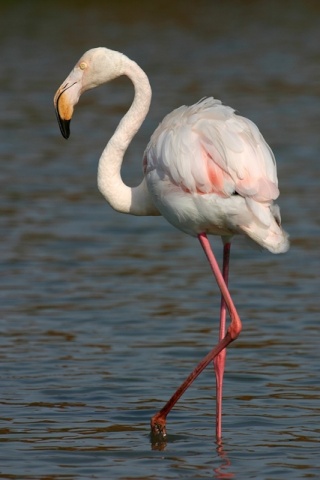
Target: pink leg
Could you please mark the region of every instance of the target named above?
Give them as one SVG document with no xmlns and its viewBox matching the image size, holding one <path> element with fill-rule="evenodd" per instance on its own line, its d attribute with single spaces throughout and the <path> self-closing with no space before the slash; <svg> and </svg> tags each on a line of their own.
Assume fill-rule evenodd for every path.
<svg viewBox="0 0 320 480">
<path fill-rule="evenodd" d="M 162 409 L 151 418 L 151 430 L 153 434 L 166 436 L 166 417 L 182 395 L 198 376 L 216 356 L 238 337 L 241 331 L 242 325 L 236 309 L 234 305 L 227 286 L 211 248 L 208 240 L 206 234 L 202 233 L 197 236 L 205 252 L 216 280 L 221 291 L 221 293 L 230 315 L 231 321 L 230 325 L 225 335 L 211 351 L 206 356 L 198 365 L 177 390 Z M 221 432 L 217 439 L 220 440 Z"/>
<path fill-rule="evenodd" d="M 223 385 L 224 372 L 225 368 L 226 354 L 226 349 L 224 349 L 215 357 L 214 362 L 214 366 L 216 378 L 216 437 L 219 441 L 221 439 L 222 431 L 222 407 Z M 228 242 L 224 244 L 223 257 L 223 266 L 222 273 L 226 286 L 228 286 L 229 266 L 230 252 L 231 244 Z M 227 311 L 226 302 L 221 294 L 220 317 L 220 321 L 219 342 L 224 338 L 226 329 L 226 309 Z"/>
</svg>

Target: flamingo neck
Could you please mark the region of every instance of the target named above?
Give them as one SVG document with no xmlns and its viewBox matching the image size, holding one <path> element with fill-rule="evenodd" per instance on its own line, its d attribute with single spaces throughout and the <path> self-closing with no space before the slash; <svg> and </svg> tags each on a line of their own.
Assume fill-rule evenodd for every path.
<svg viewBox="0 0 320 480">
<path fill-rule="evenodd" d="M 158 213 L 153 203 L 147 188 L 145 179 L 143 179 L 139 186 L 132 188 L 124 184 L 121 175 L 121 167 L 125 153 L 131 141 L 139 129 L 145 118 L 149 110 L 152 95 L 150 85 L 147 76 L 139 66 L 128 58 L 122 55 L 122 68 L 121 73 L 129 77 L 134 86 L 135 93 L 133 102 L 130 108 L 119 124 L 114 134 L 103 151 L 99 161 L 98 170 L 98 188 L 113 209 L 123 213 L 129 213 L 135 215 L 157 215 Z"/>
</svg>

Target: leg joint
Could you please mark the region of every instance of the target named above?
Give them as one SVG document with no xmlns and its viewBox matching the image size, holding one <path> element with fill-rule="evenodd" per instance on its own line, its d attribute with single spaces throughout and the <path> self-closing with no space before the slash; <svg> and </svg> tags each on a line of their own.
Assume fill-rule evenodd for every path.
<svg viewBox="0 0 320 480">
<path fill-rule="evenodd" d="M 240 318 L 237 316 L 233 318 L 231 323 L 227 330 L 229 335 L 230 335 L 232 341 L 236 339 L 240 334 L 242 329 L 242 324 Z"/>
</svg>

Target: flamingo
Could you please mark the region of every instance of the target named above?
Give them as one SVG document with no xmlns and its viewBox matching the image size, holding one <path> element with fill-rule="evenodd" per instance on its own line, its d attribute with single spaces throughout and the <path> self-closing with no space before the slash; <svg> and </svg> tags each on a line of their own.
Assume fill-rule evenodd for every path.
<svg viewBox="0 0 320 480">
<path fill-rule="evenodd" d="M 162 409 L 151 418 L 151 432 L 158 437 L 166 438 L 166 417 L 181 396 L 206 366 L 213 362 L 216 379 L 216 437 L 219 442 L 222 436 L 222 396 L 226 351 L 226 347 L 238 337 L 243 326 L 228 289 L 228 279 L 231 238 L 237 234 L 244 235 L 274 254 L 286 252 L 289 247 L 288 235 L 281 227 L 280 209 L 274 202 L 279 194 L 276 164 L 274 155 L 255 124 L 247 118 L 237 115 L 234 110 L 211 97 L 203 99 L 191 106 L 181 106 L 167 115 L 153 133 L 143 156 L 143 180 L 134 189 L 124 184 L 121 177 L 121 168 L 125 152 L 147 115 L 151 101 L 151 89 L 147 75 L 137 64 L 122 53 L 100 47 L 87 50 L 54 95 L 54 103 L 61 132 L 66 139 L 70 136 L 70 122 L 75 106 L 84 92 L 124 75 L 132 81 L 135 92 L 133 102 L 104 149 L 99 160 L 97 180 L 99 189 L 112 208 L 119 212 L 135 215 L 161 215 L 175 227 L 187 234 L 198 238 L 206 256 L 221 293 L 219 341 L 185 380 Z M 221 271 L 208 239 L 207 234 L 220 236 L 223 243 L 223 262 Z M 226 326 L 226 312 L 230 315 L 230 325 Z"/>
</svg>

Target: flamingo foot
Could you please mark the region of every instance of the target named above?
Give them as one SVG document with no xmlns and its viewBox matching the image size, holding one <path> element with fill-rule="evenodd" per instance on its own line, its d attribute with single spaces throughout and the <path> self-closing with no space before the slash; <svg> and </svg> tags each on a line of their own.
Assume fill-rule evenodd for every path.
<svg viewBox="0 0 320 480">
<path fill-rule="evenodd" d="M 151 425 L 151 434 L 154 436 L 165 438 L 167 434 L 166 431 L 166 416 L 165 416 L 159 412 L 153 416 L 150 423 Z"/>
</svg>

